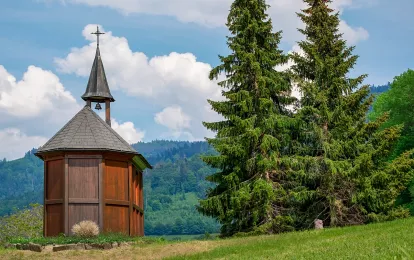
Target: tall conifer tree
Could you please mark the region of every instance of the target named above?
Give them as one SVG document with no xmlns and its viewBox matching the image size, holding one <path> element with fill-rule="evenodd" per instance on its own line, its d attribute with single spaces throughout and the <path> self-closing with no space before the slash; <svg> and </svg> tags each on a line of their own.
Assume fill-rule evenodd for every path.
<svg viewBox="0 0 414 260">
<path fill-rule="evenodd" d="M 279 203 L 282 197 L 277 194 L 285 194 L 284 190 L 272 178 L 272 173 L 277 163 L 278 158 L 282 158 L 290 152 L 290 128 L 295 126 L 289 111 L 286 107 L 294 101 L 290 96 L 290 85 L 285 74 L 275 70 L 276 66 L 287 62 L 287 58 L 278 47 L 281 37 L 281 32 L 273 32 L 271 20 L 266 13 L 268 7 L 264 0 L 235 0 L 232 5 L 228 16 L 227 25 L 231 34 L 227 39 L 231 54 L 225 57 L 219 56 L 222 63 L 211 71 L 210 79 L 218 78 L 222 73 L 227 78 L 219 83 L 223 90 L 224 101 L 209 101 L 213 109 L 224 117 L 223 121 L 203 123 L 206 127 L 216 133 L 216 138 L 206 139 L 218 152 L 218 156 L 208 156 L 204 158 L 205 162 L 220 171 L 207 179 L 217 184 L 215 188 L 208 191 L 206 199 L 201 201 L 198 208 L 201 213 L 217 218 L 222 225 L 222 235 L 231 235 L 237 232 L 248 232 L 273 220 L 278 213 L 274 203 Z"/>
<path fill-rule="evenodd" d="M 300 140 L 304 147 L 300 151 L 302 158 L 295 172 L 302 187 L 299 192 L 290 192 L 297 201 L 298 226 L 307 227 L 316 218 L 323 219 L 326 224 L 333 226 L 365 223 L 369 221 L 407 215 L 407 211 L 394 209 L 395 199 L 408 182 L 412 174 L 413 161 L 409 152 L 390 163 L 385 161 L 399 135 L 401 128 L 393 127 L 378 131 L 379 128 L 388 116 L 383 116 L 376 121 L 367 123 L 366 113 L 373 100 L 368 86 L 359 87 L 367 75 L 351 78 L 347 75 L 356 63 L 358 57 L 352 54 L 354 47 L 347 47 L 346 42 L 338 31 L 339 15 L 329 8 L 329 0 L 303 0 L 310 6 L 298 15 L 306 26 L 301 32 L 307 38 L 298 43 L 305 55 L 294 53 L 292 57 L 296 64 L 292 68 L 293 75 L 303 95 L 297 116 L 303 122 Z M 306 173 L 304 178 L 299 172 Z"/>
</svg>

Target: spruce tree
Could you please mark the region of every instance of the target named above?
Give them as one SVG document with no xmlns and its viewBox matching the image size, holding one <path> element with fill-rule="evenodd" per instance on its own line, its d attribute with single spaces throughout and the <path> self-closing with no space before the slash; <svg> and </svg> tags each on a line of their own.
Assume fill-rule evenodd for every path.
<svg viewBox="0 0 414 260">
<path fill-rule="evenodd" d="M 214 110 L 225 118 L 219 122 L 203 122 L 204 126 L 217 133 L 215 138 L 207 138 L 208 143 L 214 147 L 219 154 L 203 157 L 205 162 L 219 171 L 207 178 L 216 186 L 208 191 L 206 200 L 200 200 L 199 211 L 206 215 L 214 217 L 222 224 L 221 235 L 226 236 L 239 232 L 248 232 L 276 220 L 283 223 L 283 217 L 280 211 L 283 205 L 284 189 L 272 177 L 278 161 L 291 152 L 290 130 L 295 124 L 287 107 L 295 100 L 290 97 L 290 84 L 286 74 L 275 70 L 276 66 L 287 62 L 287 58 L 278 47 L 281 37 L 281 32 L 273 32 L 271 20 L 266 13 L 268 7 L 264 0 L 235 0 L 231 6 L 226 25 L 232 35 L 226 38 L 231 54 L 227 56 L 219 56 L 222 63 L 210 71 L 210 79 L 214 79 L 223 74 L 227 78 L 218 84 L 222 87 L 223 101 L 208 101 Z"/>
<path fill-rule="evenodd" d="M 296 204 L 297 227 L 308 228 L 316 217 L 325 221 L 325 225 L 336 226 L 365 223 L 369 221 L 402 216 L 406 216 L 407 212 L 394 207 L 395 199 L 411 178 L 414 163 L 409 152 L 388 163 L 387 158 L 400 134 L 400 127 L 378 129 L 387 119 L 387 114 L 382 115 L 377 121 L 367 122 L 366 115 L 373 100 L 367 85 L 361 86 L 366 75 L 350 79 L 349 73 L 356 63 L 358 56 L 352 54 L 354 47 L 348 47 L 346 42 L 338 31 L 339 23 L 339 14 L 327 6 L 332 1 L 320 0 L 304 0 L 309 7 L 298 14 L 306 27 L 299 30 L 306 38 L 298 43 L 305 55 L 295 53 L 291 56 L 295 64 L 292 68 L 293 77 L 302 94 L 299 111 L 296 116 L 302 122 L 299 140 L 303 147 L 299 151 L 300 159 L 296 165 L 292 165 L 294 169 L 292 176 L 301 187 L 288 191 Z"/>
</svg>

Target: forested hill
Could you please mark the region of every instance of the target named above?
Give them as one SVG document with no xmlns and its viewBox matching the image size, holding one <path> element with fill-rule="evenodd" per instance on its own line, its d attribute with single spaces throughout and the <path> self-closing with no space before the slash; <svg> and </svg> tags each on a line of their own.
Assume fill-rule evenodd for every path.
<svg viewBox="0 0 414 260">
<path fill-rule="evenodd" d="M 377 95 L 387 91 L 390 87 L 390 83 L 389 83 L 385 85 L 375 86 L 375 85 L 370 87 L 370 90 L 372 94 Z"/>
<path fill-rule="evenodd" d="M 145 211 L 145 224 L 146 234 L 195 234 L 218 231 L 219 226 L 216 222 L 209 218 L 201 216 L 195 209 L 198 199 L 202 197 L 210 184 L 204 178 L 215 171 L 206 165 L 200 160 L 200 155 L 214 152 L 206 142 L 185 142 L 157 140 L 149 143 L 137 143 L 132 146 L 143 154 L 155 168 L 144 172 Z M 43 162 L 34 155 L 35 149 L 26 153 L 23 158 L 12 161 L 0 160 L 0 216 L 7 215 L 32 203 L 43 203 Z M 372 93 L 377 94 L 388 90 L 389 86 L 371 87 Z"/>
</svg>

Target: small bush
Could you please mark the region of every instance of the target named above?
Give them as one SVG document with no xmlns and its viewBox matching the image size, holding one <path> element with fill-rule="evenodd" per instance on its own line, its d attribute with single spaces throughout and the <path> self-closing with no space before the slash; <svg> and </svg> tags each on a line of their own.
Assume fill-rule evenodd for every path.
<svg viewBox="0 0 414 260">
<path fill-rule="evenodd" d="M 74 235 L 79 237 L 86 238 L 95 237 L 99 235 L 99 228 L 97 224 L 95 222 L 91 221 L 81 221 L 80 223 L 76 224 L 72 227 L 72 231 Z"/>
<path fill-rule="evenodd" d="M 409 209 L 400 206 L 391 210 L 386 214 L 382 213 L 379 214 L 371 213 L 368 216 L 368 223 L 376 223 L 380 222 L 391 221 L 399 219 L 402 219 L 410 217 L 410 213 Z"/>
<path fill-rule="evenodd" d="M 18 238 L 30 239 L 42 237 L 43 219 L 43 206 L 38 204 L 31 204 L 29 208 L 20 211 L 10 216 L 0 217 L 0 244 L 6 243 L 9 239 Z"/>
</svg>

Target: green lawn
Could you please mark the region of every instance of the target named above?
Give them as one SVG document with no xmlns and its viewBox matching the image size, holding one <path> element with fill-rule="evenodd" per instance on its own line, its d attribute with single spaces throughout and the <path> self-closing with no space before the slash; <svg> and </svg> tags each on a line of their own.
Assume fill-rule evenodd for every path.
<svg viewBox="0 0 414 260">
<path fill-rule="evenodd" d="M 298 232 L 279 235 L 230 239 L 225 242 L 223 246 L 219 246 L 209 252 L 205 252 L 188 256 L 177 256 L 168 259 L 270 259 L 371 259 L 414 259 L 414 218 L 385 223 L 353 227 L 330 229 L 319 231 Z"/>
<path fill-rule="evenodd" d="M 155 240 L 150 243 L 141 243 L 137 239 L 137 244 L 130 247 L 119 248 L 106 251 L 95 250 L 87 251 L 66 251 L 54 253 L 37 253 L 25 251 L 9 250 L 0 250 L 0 259 L 94 259 L 107 259 L 111 260 L 124 259 L 247 259 L 315 259 L 319 260 L 330 259 L 414 259 L 414 218 L 410 218 L 392 222 L 343 228 L 328 229 L 317 231 L 296 232 L 279 235 L 224 239 L 218 239 L 206 241 L 165 241 Z"/>
</svg>

